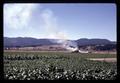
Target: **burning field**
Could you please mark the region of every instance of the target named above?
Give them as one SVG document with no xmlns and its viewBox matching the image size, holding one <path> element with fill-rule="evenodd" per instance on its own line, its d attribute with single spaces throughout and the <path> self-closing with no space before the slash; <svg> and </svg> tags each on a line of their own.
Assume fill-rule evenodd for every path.
<svg viewBox="0 0 120 83">
<path fill-rule="evenodd" d="M 116 37 L 116 30 L 115 23 L 116 15 L 115 11 L 116 6 L 112 4 L 107 5 L 102 7 L 102 4 L 98 5 L 92 6 L 94 4 L 83 4 L 85 5 L 79 4 L 68 4 L 70 5 L 62 4 L 45 4 L 19 3 L 9 4 L 7 3 L 3 5 L 4 11 L 3 19 L 4 27 L 4 58 L 3 56 L 4 62 L 4 78 L 8 80 L 113 80 L 117 79 L 117 65 L 116 44 L 117 46 Z M 103 10 L 103 7 L 106 7 L 105 10 Z M 94 39 L 88 39 L 92 37 Z M 109 9 L 109 7 L 112 8 L 113 9 Z M 105 20 L 103 19 L 108 18 Z"/>
<path fill-rule="evenodd" d="M 4 51 L 4 78 L 8 80 L 113 80 L 117 79 L 117 63 L 116 54 L 106 53 L 96 53 L 92 50 L 91 52 L 91 49 L 85 49 L 81 50 L 77 44 L 76 42 L 65 39 L 60 39 L 58 40 L 49 40 L 49 41 L 57 43 L 59 45 L 47 45 L 28 47 L 22 47 L 12 48 L 5 50 Z"/>
</svg>

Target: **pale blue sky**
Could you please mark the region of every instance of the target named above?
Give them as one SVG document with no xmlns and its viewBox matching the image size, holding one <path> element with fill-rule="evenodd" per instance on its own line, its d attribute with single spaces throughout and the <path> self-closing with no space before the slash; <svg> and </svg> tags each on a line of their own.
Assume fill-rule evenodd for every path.
<svg viewBox="0 0 120 83">
<path fill-rule="evenodd" d="M 70 4 L 61 3 L 57 4 L 36 4 L 30 5 L 22 4 L 24 5 L 18 4 L 5 4 L 4 7 L 4 36 L 7 37 L 27 37 L 46 38 L 60 38 L 73 39 L 73 40 L 81 38 L 99 38 L 113 40 L 111 41 L 116 41 L 116 17 L 116 5 L 114 4 Z"/>
</svg>

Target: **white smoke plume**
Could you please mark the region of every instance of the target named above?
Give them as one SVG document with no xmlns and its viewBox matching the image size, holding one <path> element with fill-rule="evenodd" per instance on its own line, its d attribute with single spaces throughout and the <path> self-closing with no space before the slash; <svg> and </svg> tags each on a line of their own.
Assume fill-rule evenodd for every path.
<svg viewBox="0 0 120 83">
<path fill-rule="evenodd" d="M 60 30 L 59 20 L 52 10 L 48 9 L 41 10 L 41 5 L 39 4 L 5 4 L 4 7 L 4 31 L 8 30 L 6 28 L 6 27 L 10 29 L 11 27 L 11 30 L 25 30 L 21 32 L 20 35 L 24 35 L 25 36 L 26 34 L 32 37 L 33 37 L 33 35 L 35 36 L 34 37 L 42 35 L 38 33 L 38 34 L 34 32 L 36 31 L 35 27 L 37 27 L 37 31 L 39 30 L 41 31 L 41 27 L 43 27 L 43 30 L 42 31 L 45 31 L 47 39 L 48 38 L 60 39 L 56 41 L 51 41 L 54 42 L 61 44 L 64 48 L 66 48 L 68 50 L 73 51 L 77 49 L 78 49 L 77 44 L 77 43 L 72 41 L 68 41 L 68 37 L 67 33 L 63 30 Z M 30 34 L 31 33 L 32 33 L 34 34 Z M 39 6 L 39 10 L 38 8 Z M 38 10 L 40 11 L 37 11 Z M 24 32 L 25 31 L 27 32 Z"/>
<path fill-rule="evenodd" d="M 43 18 L 45 23 L 45 27 L 48 33 L 50 33 L 49 36 L 49 38 L 60 39 L 55 41 L 52 40 L 51 42 L 59 43 L 60 44 L 65 48 L 70 51 L 73 51 L 78 50 L 78 47 L 76 42 L 68 40 L 68 37 L 66 33 L 62 31 L 58 30 L 59 28 L 60 30 L 60 26 L 59 26 L 57 21 L 57 17 L 55 17 L 55 16 L 51 10 L 45 10 L 43 14 L 42 15 Z"/>
<path fill-rule="evenodd" d="M 33 8 L 34 10 L 36 6 L 34 5 L 36 4 L 5 4 L 4 7 L 4 26 L 9 25 L 10 28 L 17 29 L 24 28 L 28 26 L 28 23 L 30 19 L 30 15 L 31 15 Z"/>
</svg>

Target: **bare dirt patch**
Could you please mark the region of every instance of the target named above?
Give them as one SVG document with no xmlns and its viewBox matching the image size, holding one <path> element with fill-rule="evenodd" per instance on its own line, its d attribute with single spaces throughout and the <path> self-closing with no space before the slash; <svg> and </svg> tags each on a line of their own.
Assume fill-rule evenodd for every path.
<svg viewBox="0 0 120 83">
<path fill-rule="evenodd" d="M 88 60 L 99 61 L 112 62 L 117 62 L 117 58 L 87 58 Z"/>
</svg>

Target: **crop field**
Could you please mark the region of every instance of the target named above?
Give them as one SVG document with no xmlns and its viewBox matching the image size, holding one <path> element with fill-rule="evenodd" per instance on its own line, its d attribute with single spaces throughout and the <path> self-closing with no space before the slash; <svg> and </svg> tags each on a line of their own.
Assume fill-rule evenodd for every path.
<svg viewBox="0 0 120 83">
<path fill-rule="evenodd" d="M 94 54 L 90 53 L 86 54 L 76 53 L 58 52 L 4 52 L 4 78 L 8 80 L 115 80 L 117 77 L 117 63 L 116 61 L 112 62 L 102 61 L 93 60 L 89 60 L 89 58 L 98 58 L 96 59 L 103 58 L 115 58 L 117 57 L 116 54 Z"/>
</svg>

